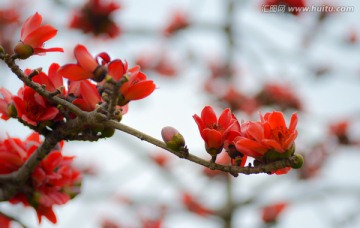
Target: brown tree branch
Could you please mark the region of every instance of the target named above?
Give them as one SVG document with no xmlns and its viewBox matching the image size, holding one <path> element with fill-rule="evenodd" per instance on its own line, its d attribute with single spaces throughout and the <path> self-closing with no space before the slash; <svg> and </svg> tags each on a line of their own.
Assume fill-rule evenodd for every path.
<svg viewBox="0 0 360 228">
<path fill-rule="evenodd" d="M 120 123 L 111 120 L 104 122 L 104 126 L 107 127 L 114 128 L 134 136 L 141 140 L 149 142 L 149 143 L 164 149 L 168 151 L 181 158 L 186 159 L 190 161 L 208 168 L 222 171 L 227 172 L 235 176 L 240 173 L 248 175 L 251 174 L 268 173 L 287 167 L 297 166 L 301 162 L 297 156 L 292 156 L 286 159 L 283 159 L 269 164 L 256 166 L 257 167 L 244 167 L 234 166 L 222 165 L 215 163 L 210 162 L 191 154 L 188 154 L 184 151 L 175 151 L 168 148 L 164 142 L 146 134 L 135 129 Z"/>
<path fill-rule="evenodd" d="M 1 57 L 14 74 L 22 81 L 24 82 L 24 84 L 35 90 L 38 93 L 49 100 L 61 105 L 65 107 L 78 116 L 82 116 L 84 112 L 79 108 L 71 103 L 61 98 L 60 98 L 49 92 L 40 85 L 39 84 L 34 82 L 27 76 L 24 73 L 15 62 L 15 61 L 10 55 L 6 54 L 2 56 Z"/>
</svg>

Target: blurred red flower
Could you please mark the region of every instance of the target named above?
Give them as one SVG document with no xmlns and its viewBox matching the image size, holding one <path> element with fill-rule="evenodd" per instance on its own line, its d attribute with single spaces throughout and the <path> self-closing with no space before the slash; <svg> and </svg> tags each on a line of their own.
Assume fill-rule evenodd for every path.
<svg viewBox="0 0 360 228">
<path fill-rule="evenodd" d="M 13 48 L 14 44 L 14 40 L 13 37 L 15 37 L 18 30 L 19 25 L 21 24 L 20 19 L 21 11 L 20 13 L 19 7 L 16 6 L 17 3 L 14 0 L 15 3 L 11 6 L 7 8 L 3 8 L 3 5 L 0 11 L 0 43 L 3 48 L 4 48 L 5 52 L 10 52 Z"/>
<path fill-rule="evenodd" d="M 276 221 L 280 215 L 288 205 L 288 204 L 284 202 L 280 202 L 280 203 L 273 204 L 262 208 L 262 220 L 266 223 L 272 223 L 276 222 Z"/>
<path fill-rule="evenodd" d="M 39 222 L 40 224 L 43 216 L 45 216 L 51 222 L 56 223 L 56 217 L 52 209 L 52 205 L 59 205 L 64 204 L 69 200 L 77 195 L 80 191 L 81 177 L 79 172 L 71 166 L 73 157 L 63 156 L 61 153 L 63 143 L 59 143 L 39 165 L 32 174 L 30 181 L 27 181 L 26 192 L 19 192 L 8 201 L 12 203 L 18 203 L 20 202 L 27 206 L 31 205 L 37 212 Z M 25 162 L 37 149 L 42 143 L 39 134 L 33 133 L 24 141 L 17 138 L 8 138 L 4 140 L 0 140 L 0 174 L 7 174 L 18 170 Z"/>
<path fill-rule="evenodd" d="M 350 139 L 348 133 L 350 122 L 349 120 L 343 120 L 330 124 L 329 127 L 329 132 L 330 134 L 335 136 L 340 144 L 347 145 L 351 144 Z"/>
<path fill-rule="evenodd" d="M 13 106 L 12 100 L 12 96 L 14 96 L 8 90 L 4 88 L 0 88 L 0 118 L 7 120 L 12 116 L 14 116 L 11 114 L 15 114 L 13 115 L 16 116 L 16 109 L 12 110 L 11 105 Z M 11 113 L 12 111 L 13 113 Z"/>
<path fill-rule="evenodd" d="M 276 106 L 282 110 L 284 111 L 288 109 L 302 110 L 302 104 L 300 98 L 295 94 L 293 89 L 288 85 L 277 84 L 273 83 L 268 83 L 270 84 L 266 84 L 256 97 L 256 99 L 259 104 Z"/>
<path fill-rule="evenodd" d="M 122 7 L 114 1 L 92 0 L 88 0 L 88 2 L 80 9 L 75 12 L 70 22 L 69 28 L 81 29 L 84 33 L 91 33 L 95 35 L 95 36 L 104 35 L 111 38 L 115 38 L 119 35 L 121 31 L 120 29 L 113 20 L 111 14 Z"/>
<path fill-rule="evenodd" d="M 184 192 L 182 197 L 182 201 L 185 207 L 190 211 L 201 216 L 205 217 L 213 214 L 214 212 L 211 210 L 203 206 L 192 196 L 188 193 Z"/>
<path fill-rule="evenodd" d="M 164 34 L 167 36 L 171 35 L 178 31 L 187 27 L 190 25 L 187 14 L 183 11 L 177 10 L 171 14 L 171 18 L 169 21 L 169 22 L 164 29 Z"/>
</svg>

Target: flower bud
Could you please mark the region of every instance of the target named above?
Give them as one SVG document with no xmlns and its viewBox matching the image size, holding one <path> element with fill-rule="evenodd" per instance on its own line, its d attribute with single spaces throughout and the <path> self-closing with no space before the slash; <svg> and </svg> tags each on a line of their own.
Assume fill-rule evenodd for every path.
<svg viewBox="0 0 360 228">
<path fill-rule="evenodd" d="M 101 131 L 101 136 L 104 137 L 110 137 L 114 135 L 115 131 L 115 130 L 116 129 L 112 128 L 105 127 L 103 131 Z"/>
<path fill-rule="evenodd" d="M 0 54 L 2 53 L 6 53 L 5 52 L 4 48 L 0 45 Z"/>
<path fill-rule="evenodd" d="M 167 147 L 171 149 L 176 151 L 180 151 L 185 146 L 185 142 L 184 137 L 174 128 L 169 126 L 162 128 L 161 134 L 164 142 L 166 143 Z"/>
<path fill-rule="evenodd" d="M 33 48 L 29 45 L 23 43 L 24 42 L 20 42 L 22 41 L 18 42 L 14 49 L 15 54 L 17 54 L 18 58 L 22 59 L 26 59 L 30 57 L 34 52 Z"/>
<path fill-rule="evenodd" d="M 294 164 L 293 163 L 291 167 L 295 169 L 297 169 L 301 168 L 304 162 L 304 159 L 302 155 L 297 153 L 294 154 L 294 155 L 296 159 L 295 163 Z"/>
</svg>

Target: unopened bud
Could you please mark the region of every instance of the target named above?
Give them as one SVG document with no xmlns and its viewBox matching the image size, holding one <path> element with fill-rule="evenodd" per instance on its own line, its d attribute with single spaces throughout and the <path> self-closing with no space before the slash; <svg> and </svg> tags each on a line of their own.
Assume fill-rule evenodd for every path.
<svg viewBox="0 0 360 228">
<path fill-rule="evenodd" d="M 297 153 L 294 154 L 294 155 L 296 159 L 294 163 L 293 163 L 291 167 L 295 169 L 297 169 L 301 168 L 304 162 L 304 159 L 302 155 Z"/>
<path fill-rule="evenodd" d="M 185 142 L 184 138 L 175 128 L 168 126 L 162 129 L 161 133 L 163 140 L 166 144 L 168 148 L 173 149 L 171 150 L 179 151 L 184 148 L 185 144 Z"/>
<path fill-rule="evenodd" d="M 21 41 L 19 42 L 18 42 L 14 49 L 15 54 L 17 54 L 18 58 L 22 59 L 26 59 L 30 57 L 34 52 L 33 48 L 29 45 L 25 44 Z"/>
<path fill-rule="evenodd" d="M 112 128 L 105 127 L 103 131 L 101 131 L 101 135 L 104 137 L 110 137 L 114 135 L 115 131 L 115 130 L 116 129 Z"/>
</svg>

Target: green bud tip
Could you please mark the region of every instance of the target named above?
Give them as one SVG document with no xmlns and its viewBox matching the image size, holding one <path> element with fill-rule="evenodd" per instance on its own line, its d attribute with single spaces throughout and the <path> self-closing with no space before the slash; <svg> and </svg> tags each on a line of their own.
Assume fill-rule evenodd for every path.
<svg viewBox="0 0 360 228">
<path fill-rule="evenodd" d="M 179 133 L 177 129 L 173 128 L 174 127 L 167 126 L 162 129 L 161 134 L 164 142 L 166 143 L 167 147 L 176 151 L 180 151 L 185 145 L 185 141 L 183 136 Z"/>
<path fill-rule="evenodd" d="M 291 167 L 294 169 L 298 169 L 301 168 L 304 162 L 304 159 L 302 155 L 297 153 L 296 153 L 293 155 L 295 158 L 294 162 Z"/>
</svg>

